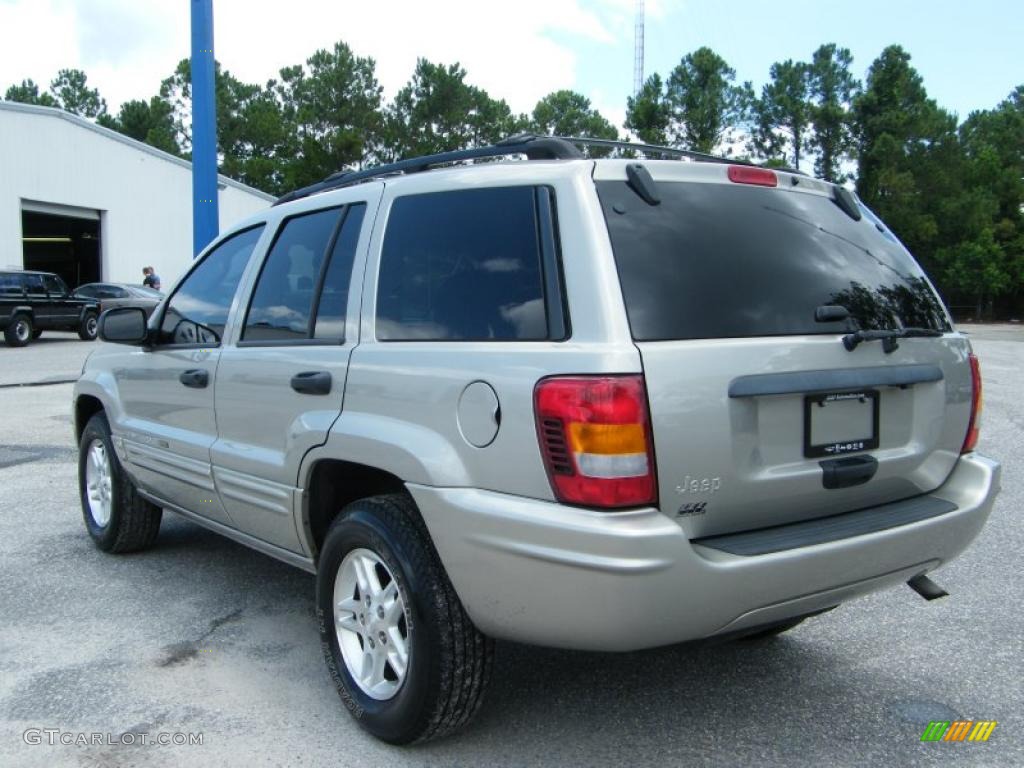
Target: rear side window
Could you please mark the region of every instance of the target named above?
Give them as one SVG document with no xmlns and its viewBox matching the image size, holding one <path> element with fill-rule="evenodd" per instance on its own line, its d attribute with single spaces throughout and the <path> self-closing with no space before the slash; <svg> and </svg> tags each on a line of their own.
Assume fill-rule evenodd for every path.
<svg viewBox="0 0 1024 768">
<path fill-rule="evenodd" d="M 23 296 L 23 291 L 22 284 L 20 278 L 14 275 L 0 275 L 0 295 L 5 296 Z"/>
<path fill-rule="evenodd" d="M 566 335 L 556 251 L 553 199 L 549 188 L 511 187 L 464 190 L 399 197 L 393 202 L 382 249 L 377 298 L 376 333 L 380 340 L 495 340 L 500 341 L 562 339 Z"/>
<path fill-rule="evenodd" d="M 170 299 L 163 317 L 158 338 L 158 344 L 215 344 L 220 342 L 232 301 L 242 275 L 263 230 L 263 224 L 236 234 L 219 243 L 187 276 Z"/>
<path fill-rule="evenodd" d="M 360 203 L 296 216 L 285 221 L 258 277 L 242 337 L 244 342 L 294 342 L 312 338 L 343 341 L 349 285 L 356 248 L 366 206 Z"/>
<path fill-rule="evenodd" d="M 661 205 L 648 206 L 622 181 L 598 181 L 597 188 L 607 222 L 633 337 L 639 341 L 834 333 L 856 328 L 875 330 L 909 327 L 950 330 L 941 304 L 917 263 L 894 238 L 885 236 L 867 216 L 855 222 L 829 198 L 818 195 L 733 184 L 658 182 Z M 849 321 L 816 323 L 815 309 L 823 305 L 843 305 L 851 312 Z"/>
<path fill-rule="evenodd" d="M 35 297 L 47 297 L 47 293 L 44 284 L 42 276 L 37 274 L 29 274 L 24 277 L 25 290 L 28 296 Z"/>
<path fill-rule="evenodd" d="M 308 338 L 314 292 L 319 279 L 326 251 L 339 221 L 341 208 L 332 208 L 289 218 L 282 226 L 259 275 L 242 336 L 243 341 L 283 341 Z"/>
<path fill-rule="evenodd" d="M 350 281 L 358 241 L 366 209 L 365 203 L 349 206 L 331 253 L 320 294 L 316 316 L 314 338 L 344 340 Z"/>
</svg>

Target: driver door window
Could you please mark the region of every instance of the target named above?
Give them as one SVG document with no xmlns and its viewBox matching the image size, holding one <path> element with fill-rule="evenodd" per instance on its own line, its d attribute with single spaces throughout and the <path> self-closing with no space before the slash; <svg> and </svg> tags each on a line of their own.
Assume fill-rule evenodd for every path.
<svg viewBox="0 0 1024 768">
<path fill-rule="evenodd" d="M 261 225 L 231 236 L 214 248 L 180 285 L 170 300 L 162 319 L 157 340 L 158 345 L 216 345 L 220 343 L 231 304 L 243 272 L 263 230 Z"/>
</svg>

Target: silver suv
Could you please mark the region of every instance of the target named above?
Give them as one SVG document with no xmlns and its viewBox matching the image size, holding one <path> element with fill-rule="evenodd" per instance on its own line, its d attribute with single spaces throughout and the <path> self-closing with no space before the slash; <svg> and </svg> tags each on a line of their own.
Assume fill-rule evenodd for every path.
<svg viewBox="0 0 1024 768">
<path fill-rule="evenodd" d="M 101 317 L 103 344 L 89 359 L 73 394 L 82 502 L 88 534 L 107 553 L 153 545 L 165 509 L 316 575 L 316 602 L 327 667 L 347 708 L 370 733 L 395 744 L 427 739 L 460 727 L 480 708 L 496 638 L 573 649 L 627 651 L 715 636 L 772 635 L 857 596 L 905 582 L 929 599 L 945 593 L 924 575 L 957 556 L 980 531 L 999 486 L 999 465 L 975 452 L 982 398 L 977 361 L 918 265 L 883 224 L 847 190 L 802 175 L 699 156 L 657 160 L 669 150 L 640 147 L 647 159 L 590 159 L 565 139 L 518 137 L 496 146 L 432 156 L 330 178 L 233 227 L 206 250 L 147 322 L 140 308 L 111 309 Z"/>
</svg>

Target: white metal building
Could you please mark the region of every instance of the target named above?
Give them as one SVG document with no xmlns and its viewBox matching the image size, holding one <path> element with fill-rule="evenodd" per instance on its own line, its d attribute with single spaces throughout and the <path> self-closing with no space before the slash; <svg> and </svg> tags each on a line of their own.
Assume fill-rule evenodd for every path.
<svg viewBox="0 0 1024 768">
<path fill-rule="evenodd" d="M 58 109 L 5 102 L 0 103 L 0 269 L 13 267 L 57 272 L 70 287 L 100 280 L 141 284 L 143 266 L 153 265 L 165 290 L 192 262 L 191 163 Z M 221 228 L 269 206 L 274 197 L 222 176 L 219 181 L 219 212 Z"/>
</svg>

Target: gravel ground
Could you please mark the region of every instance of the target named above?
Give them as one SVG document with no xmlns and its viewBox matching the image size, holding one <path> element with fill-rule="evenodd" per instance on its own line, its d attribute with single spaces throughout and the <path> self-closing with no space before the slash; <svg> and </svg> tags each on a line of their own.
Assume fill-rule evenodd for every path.
<svg viewBox="0 0 1024 768">
<path fill-rule="evenodd" d="M 494 683 L 480 717 L 467 731 L 446 740 L 407 750 L 385 746 L 364 735 L 344 711 L 323 667 L 313 615 L 313 578 L 167 514 L 156 548 L 142 555 L 106 556 L 91 547 L 80 518 L 69 413 L 71 385 L 8 386 L 76 374 L 92 344 L 43 340 L 22 350 L 0 349 L 0 639 L 0 766 L 352 765 L 361 766 L 830 765 L 1024 765 L 1024 622 L 1020 608 L 1024 538 L 1019 518 L 1024 494 L 1021 431 L 1024 427 L 1024 329 L 969 326 L 987 386 L 981 449 L 1004 463 L 1003 490 L 987 527 L 969 551 L 934 577 L 952 596 L 929 604 L 904 587 L 879 593 L 817 618 L 773 642 L 677 647 L 631 654 L 574 653 L 499 643 Z M 28 728 L 107 734 L 202 732 L 202 746 L 70 745 L 25 744 Z M 923 744 L 918 740 L 929 719 L 995 719 L 999 724 L 986 744 Z"/>
</svg>

